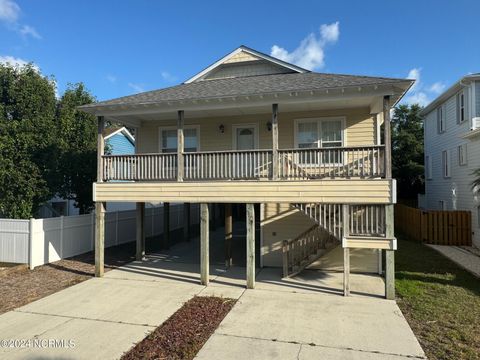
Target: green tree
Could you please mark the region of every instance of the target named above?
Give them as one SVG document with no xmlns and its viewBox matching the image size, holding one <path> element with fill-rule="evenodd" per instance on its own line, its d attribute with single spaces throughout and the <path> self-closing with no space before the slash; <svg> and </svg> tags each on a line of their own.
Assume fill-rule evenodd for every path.
<svg viewBox="0 0 480 360">
<path fill-rule="evenodd" d="M 95 117 L 76 109 L 78 106 L 94 102 L 96 98 L 87 91 L 82 83 L 77 83 L 69 86 L 59 101 L 57 109 L 57 132 L 60 157 L 58 165 L 58 179 L 57 184 L 58 194 L 64 198 L 73 199 L 81 215 L 93 209 L 92 190 L 92 184 L 96 179 L 97 126 Z"/>
<path fill-rule="evenodd" d="M 50 198 L 53 193 L 51 180 L 55 165 L 55 146 L 54 125 L 56 100 L 55 95 L 55 84 L 53 79 L 44 76 L 31 64 L 19 67 L 0 64 L 0 215 L 11 218 L 27 218 L 33 216 L 41 203 Z"/>
<path fill-rule="evenodd" d="M 418 193 L 424 193 L 424 161 L 423 120 L 420 114 L 422 107 L 417 104 L 411 105 L 401 105 L 395 108 L 392 120 L 392 173 L 394 178 L 397 179 L 397 190 L 399 198 L 409 199 L 416 198 Z"/>
</svg>

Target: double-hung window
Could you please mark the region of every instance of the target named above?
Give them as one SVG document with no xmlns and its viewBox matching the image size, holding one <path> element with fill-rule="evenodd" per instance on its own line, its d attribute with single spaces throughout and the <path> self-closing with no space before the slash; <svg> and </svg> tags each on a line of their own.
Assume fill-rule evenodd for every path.
<svg viewBox="0 0 480 360">
<path fill-rule="evenodd" d="M 329 148 L 342 147 L 344 140 L 344 118 L 324 118 L 322 119 L 307 119 L 297 120 L 296 125 L 296 146 L 301 149 L 316 148 Z M 299 158 L 299 162 L 303 164 L 313 164 L 318 163 L 331 164 L 342 163 L 342 158 L 341 153 L 333 149 L 320 152 L 313 151 L 311 152 L 305 151 L 300 153 Z"/>
<path fill-rule="evenodd" d="M 467 164 L 467 144 L 463 144 L 458 146 L 458 163 L 461 167 L 462 166 Z"/>
<path fill-rule="evenodd" d="M 466 104 L 467 100 L 466 94 L 465 90 L 463 90 L 457 94 L 457 123 L 463 123 L 467 118 L 466 110 L 467 108 Z"/>
<path fill-rule="evenodd" d="M 172 153 L 177 152 L 177 128 L 160 128 L 160 151 L 163 153 Z M 185 127 L 184 132 L 184 152 L 194 152 L 198 151 L 198 127 Z"/>
<path fill-rule="evenodd" d="M 446 150 L 442 152 L 442 158 L 443 174 L 444 178 L 448 178 L 451 177 L 451 170 L 450 155 L 450 151 Z"/>
<path fill-rule="evenodd" d="M 446 129 L 445 122 L 445 109 L 443 105 L 442 105 L 437 108 L 437 131 L 439 134 L 444 133 Z"/>
</svg>

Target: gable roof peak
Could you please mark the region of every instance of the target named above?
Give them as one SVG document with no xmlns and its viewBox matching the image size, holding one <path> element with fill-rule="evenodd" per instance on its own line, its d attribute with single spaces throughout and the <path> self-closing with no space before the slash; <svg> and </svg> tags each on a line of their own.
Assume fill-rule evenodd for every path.
<svg viewBox="0 0 480 360">
<path fill-rule="evenodd" d="M 202 79 L 208 74 L 223 65 L 231 63 L 239 63 L 243 61 L 263 60 L 264 62 L 268 62 L 292 72 L 301 73 L 311 72 L 310 71 L 293 64 L 284 61 L 261 52 L 244 45 L 240 45 L 240 46 L 217 61 L 184 82 L 185 85 Z M 249 54 L 249 56 L 241 58 L 241 53 Z"/>
</svg>

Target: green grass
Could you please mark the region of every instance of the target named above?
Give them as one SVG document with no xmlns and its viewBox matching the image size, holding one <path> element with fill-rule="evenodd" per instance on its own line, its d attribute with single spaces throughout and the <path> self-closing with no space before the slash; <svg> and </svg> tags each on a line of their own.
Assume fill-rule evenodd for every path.
<svg viewBox="0 0 480 360">
<path fill-rule="evenodd" d="M 399 236 L 398 251 L 396 251 L 396 280 L 397 302 L 427 355 L 428 359 L 480 359 L 480 280 L 434 250 L 424 245 L 407 240 Z"/>
</svg>

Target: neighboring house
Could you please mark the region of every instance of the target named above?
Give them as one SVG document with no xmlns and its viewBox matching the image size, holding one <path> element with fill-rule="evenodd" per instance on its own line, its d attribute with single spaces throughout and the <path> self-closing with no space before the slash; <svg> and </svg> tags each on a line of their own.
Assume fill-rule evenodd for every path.
<svg viewBox="0 0 480 360">
<path fill-rule="evenodd" d="M 126 127 L 112 127 L 105 129 L 104 136 L 106 147 L 110 154 L 119 155 L 130 155 L 135 153 L 135 139 Z M 47 218 L 61 216 L 70 216 L 79 214 L 79 209 L 75 207 L 74 200 L 66 199 L 56 196 L 49 201 L 40 208 L 37 215 L 38 218 Z M 135 206 L 129 203 L 112 203 L 107 205 L 107 211 L 113 211 L 130 210 L 135 208 Z"/>
<path fill-rule="evenodd" d="M 98 181 L 94 185 L 97 218 L 96 251 L 99 256 L 104 250 L 103 212 L 105 202 L 126 201 L 137 203 L 138 219 L 143 217 L 143 203 L 155 201 L 168 202 L 200 203 L 202 211 L 201 244 L 201 283 L 208 283 L 208 230 L 205 225 L 209 217 L 207 204 L 222 204 L 225 210 L 226 229 L 231 229 L 231 210 L 242 206 L 246 208 L 247 242 L 247 287 L 254 287 L 255 253 L 260 255 L 260 266 L 283 267 L 285 276 L 296 273 L 312 263 L 319 268 L 328 268 L 338 261 L 345 274 L 344 293 L 349 294 L 349 271 L 377 272 L 381 262 L 381 251 L 386 250 L 386 297 L 394 298 L 393 251 L 397 248 L 393 232 L 393 205 L 395 201 L 395 182 L 391 177 L 390 134 L 390 110 L 402 97 L 412 84 L 413 80 L 361 76 L 315 73 L 246 47 L 241 46 L 180 85 L 79 107 L 84 111 L 98 116 L 100 130 L 109 119 L 136 129 L 136 155 L 127 158 L 102 154 L 103 144 L 99 138 L 99 155 L 103 163 L 98 169 Z M 144 254 L 143 221 L 139 221 L 136 258 L 142 259 Z M 97 256 L 96 275 L 103 275 L 102 257 Z M 259 235 L 255 238 L 254 219 L 260 224 Z M 380 133 L 383 119 L 387 119 L 383 138 Z M 226 249 L 231 237 L 226 230 Z"/>
<path fill-rule="evenodd" d="M 427 106 L 421 113 L 424 117 L 425 151 L 425 205 L 426 209 L 445 210 L 469 210 L 472 214 L 473 244 L 480 248 L 480 195 L 472 190 L 473 170 L 480 168 L 480 73 L 465 76 Z"/>
</svg>

